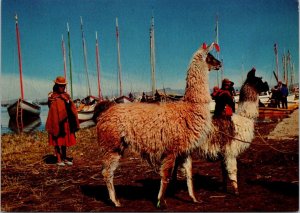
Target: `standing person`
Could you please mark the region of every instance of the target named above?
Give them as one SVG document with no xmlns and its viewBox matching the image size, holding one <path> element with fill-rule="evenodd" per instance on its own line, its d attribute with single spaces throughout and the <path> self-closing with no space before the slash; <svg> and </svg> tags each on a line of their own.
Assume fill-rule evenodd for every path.
<svg viewBox="0 0 300 213">
<path fill-rule="evenodd" d="M 234 98 L 232 94 L 231 88 L 233 84 L 229 79 L 225 78 L 222 82 L 222 86 L 221 89 L 218 90 L 216 95 L 215 96 L 215 101 L 216 103 L 214 113 L 214 117 L 220 117 L 222 116 L 231 117 L 232 113 L 233 111 L 234 113 Z"/>
<path fill-rule="evenodd" d="M 278 85 L 275 85 L 274 88 L 271 89 L 272 94 L 271 97 L 271 102 L 274 101 L 274 107 L 276 108 L 280 108 L 281 96 L 281 92 L 278 87 Z"/>
<path fill-rule="evenodd" d="M 288 89 L 286 85 L 287 84 L 282 84 L 281 91 L 280 89 L 281 94 L 281 98 L 282 108 L 288 109 L 286 108 L 288 108 L 287 103 Z"/>
<path fill-rule="evenodd" d="M 48 96 L 48 102 L 49 110 L 47 119 L 46 124 L 46 129 L 48 133 L 49 145 L 54 146 L 57 159 L 57 166 L 73 165 L 73 162 L 69 161 L 67 157 L 66 151 L 67 147 L 72 146 L 76 144 L 76 140 L 75 133 L 79 128 L 79 122 L 76 107 L 72 100 L 70 96 L 65 90 L 67 82 L 65 78 L 59 75 L 54 81 L 53 92 L 50 92 Z"/>
</svg>

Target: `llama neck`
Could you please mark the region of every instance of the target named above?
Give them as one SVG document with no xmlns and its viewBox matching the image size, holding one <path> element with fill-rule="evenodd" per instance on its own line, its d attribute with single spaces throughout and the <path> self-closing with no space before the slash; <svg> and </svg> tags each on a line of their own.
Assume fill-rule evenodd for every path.
<svg viewBox="0 0 300 213">
<path fill-rule="evenodd" d="M 209 89 L 209 83 L 208 85 L 209 79 L 209 72 L 207 66 L 205 62 L 197 63 L 193 60 L 189 68 L 186 81 L 186 86 L 185 91 L 184 100 L 193 103 L 209 103 L 211 100 Z"/>
<path fill-rule="evenodd" d="M 257 92 L 254 88 L 247 84 L 246 84 L 242 86 L 240 93 L 239 105 L 237 110 L 237 114 L 247 118 L 254 119 L 258 117 L 259 113 L 258 105 L 259 99 L 258 93 Z"/>
</svg>

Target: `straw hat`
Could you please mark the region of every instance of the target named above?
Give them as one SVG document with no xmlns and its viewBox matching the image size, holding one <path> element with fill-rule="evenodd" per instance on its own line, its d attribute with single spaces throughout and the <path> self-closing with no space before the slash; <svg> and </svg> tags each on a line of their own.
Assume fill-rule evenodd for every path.
<svg viewBox="0 0 300 213">
<path fill-rule="evenodd" d="M 58 76 L 54 81 L 55 84 L 64 85 L 68 84 L 67 83 L 66 79 L 62 76 Z"/>
</svg>

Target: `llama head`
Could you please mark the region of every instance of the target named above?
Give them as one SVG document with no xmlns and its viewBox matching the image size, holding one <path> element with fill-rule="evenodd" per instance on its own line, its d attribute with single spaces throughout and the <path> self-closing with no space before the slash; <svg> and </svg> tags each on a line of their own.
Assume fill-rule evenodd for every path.
<svg viewBox="0 0 300 213">
<path fill-rule="evenodd" d="M 196 52 L 193 57 L 193 61 L 197 63 L 206 62 L 209 71 L 212 70 L 219 70 L 221 67 L 221 62 L 214 57 L 210 52 L 215 48 L 218 53 L 220 50 L 218 44 L 213 42 L 212 44 L 208 46 L 204 43 L 201 46 Z"/>
<path fill-rule="evenodd" d="M 258 94 L 262 92 L 265 92 L 269 90 L 269 87 L 267 82 L 263 82 L 262 79 L 262 77 L 256 77 L 255 74 L 256 70 L 254 67 L 248 72 L 247 76 L 247 80 L 246 78 L 245 85 L 246 83 L 251 86 L 256 90 Z"/>
</svg>

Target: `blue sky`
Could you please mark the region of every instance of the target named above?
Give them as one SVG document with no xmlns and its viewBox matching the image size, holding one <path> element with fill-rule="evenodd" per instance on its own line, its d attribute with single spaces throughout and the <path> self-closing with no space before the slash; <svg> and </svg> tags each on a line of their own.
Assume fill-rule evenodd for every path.
<svg viewBox="0 0 300 213">
<path fill-rule="evenodd" d="M 111 95 L 117 92 L 117 49 L 115 31 L 115 20 L 118 16 L 119 25 L 123 88 L 125 94 L 129 91 L 151 91 L 149 36 L 150 21 L 153 13 L 155 20 L 156 72 L 157 88 L 170 87 L 174 89 L 184 89 L 187 68 L 192 55 L 203 42 L 210 43 L 215 40 L 215 27 L 217 14 L 219 22 L 219 43 L 221 48 L 220 57 L 224 63 L 224 76 L 234 81 L 236 86 L 240 86 L 248 70 L 255 66 L 258 74 L 271 84 L 276 84 L 272 72 L 275 68 L 274 43 L 278 45 L 279 66 L 280 76 L 282 76 L 282 64 L 281 59 L 284 52 L 290 51 L 295 66 L 296 78 L 298 83 L 299 57 L 299 29 L 298 0 L 226 0 L 119 0 L 1 0 L 1 91 L 2 99 L 14 98 L 20 96 L 18 84 L 18 63 L 14 14 L 18 13 L 21 42 L 25 97 L 30 99 L 47 97 L 48 92 L 52 90 L 53 80 L 57 75 L 63 75 L 63 59 L 61 45 L 61 38 L 63 34 L 68 55 L 66 23 L 68 22 L 70 27 L 74 89 L 74 95 L 86 95 L 87 91 L 86 86 L 83 51 L 80 27 L 80 15 L 83 20 L 87 51 L 88 68 L 92 93 L 96 95 L 97 81 L 95 51 L 95 32 L 97 30 L 100 48 L 101 72 L 101 87 L 104 95 Z M 210 74 L 210 89 L 216 84 L 216 72 Z"/>
</svg>

